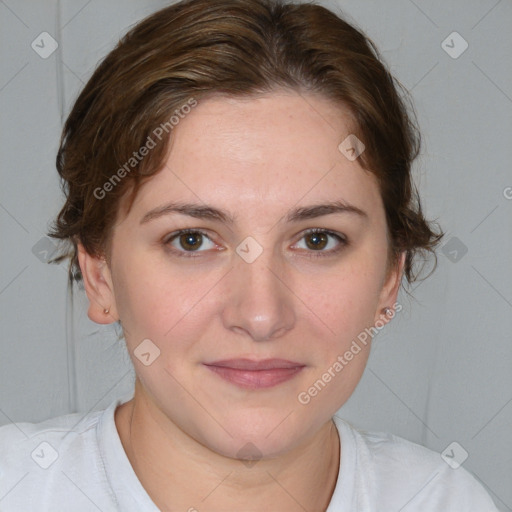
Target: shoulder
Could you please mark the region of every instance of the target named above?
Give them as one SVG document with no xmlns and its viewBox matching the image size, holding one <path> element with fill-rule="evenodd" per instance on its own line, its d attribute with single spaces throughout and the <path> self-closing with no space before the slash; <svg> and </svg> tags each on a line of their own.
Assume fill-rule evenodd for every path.
<svg viewBox="0 0 512 512">
<path fill-rule="evenodd" d="M 84 415 L 77 413 L 61 416 L 37 423 L 24 422 L 7 424 L 0 427 L 0 471 L 9 465 L 26 464 L 32 459 L 32 463 L 45 464 L 37 458 L 40 453 L 39 447 L 46 454 L 50 453 L 52 448 L 63 453 L 67 450 L 72 449 L 78 442 L 88 439 L 95 428 L 102 411 L 97 411 Z M 47 453 L 44 448 L 48 448 Z M 44 458 L 42 455 L 39 459 Z"/>
<path fill-rule="evenodd" d="M 50 510 L 58 503 L 75 503 L 77 510 L 87 510 L 79 505 L 78 489 L 86 489 L 84 475 L 99 475 L 102 479 L 103 471 L 98 450 L 96 426 L 104 411 L 96 411 L 85 415 L 77 413 L 58 417 L 38 423 L 21 422 L 0 426 L 0 495 L 2 499 L 2 510 Z"/>
<path fill-rule="evenodd" d="M 407 510 L 430 510 L 459 511 L 498 512 L 487 492 L 474 476 L 457 463 L 448 464 L 438 452 L 394 435 L 380 432 L 368 432 L 357 429 L 336 416 L 335 423 L 338 428 L 342 442 L 344 437 L 348 445 L 352 445 L 353 470 L 355 471 L 356 488 L 363 489 L 369 499 L 377 504 L 386 504 L 386 509 L 401 509 L 407 506 Z M 347 455 L 351 456 L 350 448 Z"/>
</svg>

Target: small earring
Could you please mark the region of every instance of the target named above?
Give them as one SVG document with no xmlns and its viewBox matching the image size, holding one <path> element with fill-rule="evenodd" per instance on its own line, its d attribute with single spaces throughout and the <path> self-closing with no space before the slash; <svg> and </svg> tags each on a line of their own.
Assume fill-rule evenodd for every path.
<svg viewBox="0 0 512 512">
<path fill-rule="evenodd" d="M 107 308 L 103 310 L 104 314 L 107 315 L 109 314 L 110 310 L 110 308 Z"/>
<path fill-rule="evenodd" d="M 386 307 L 382 309 L 382 313 L 387 316 L 393 311 L 390 308 Z"/>
</svg>

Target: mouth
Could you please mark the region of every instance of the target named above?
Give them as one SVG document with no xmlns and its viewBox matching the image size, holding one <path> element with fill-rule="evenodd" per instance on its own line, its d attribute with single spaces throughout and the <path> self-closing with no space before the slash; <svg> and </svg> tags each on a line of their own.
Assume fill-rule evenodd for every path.
<svg viewBox="0 0 512 512">
<path fill-rule="evenodd" d="M 269 359 L 256 361 L 247 359 L 232 359 L 228 360 L 223 360 L 210 363 L 203 363 L 207 368 L 225 380 L 237 386 L 248 389 L 259 389 L 272 387 L 285 382 L 296 376 L 306 366 L 300 363 L 281 359 Z"/>
</svg>

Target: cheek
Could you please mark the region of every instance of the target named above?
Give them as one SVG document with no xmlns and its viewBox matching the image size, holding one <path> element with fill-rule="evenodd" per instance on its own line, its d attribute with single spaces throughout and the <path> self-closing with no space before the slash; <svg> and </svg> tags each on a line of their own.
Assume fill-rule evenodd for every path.
<svg viewBox="0 0 512 512">
<path fill-rule="evenodd" d="M 197 329 L 203 317 L 208 316 L 208 294 L 223 275 L 216 271 L 205 274 L 189 273 L 177 267 L 173 268 L 160 258 L 150 258 L 147 254 L 138 258 L 134 255 L 120 262 L 113 277 L 118 311 L 128 343 L 132 345 L 141 339 L 147 338 L 154 339 L 159 346 L 167 345 L 169 340 L 174 338 L 185 339 L 184 330 Z"/>
<path fill-rule="evenodd" d="M 380 264 L 372 260 L 371 253 L 366 258 L 360 253 L 354 253 L 345 263 L 326 275 L 302 280 L 297 283 L 298 289 L 297 293 L 315 314 L 322 325 L 333 336 L 329 336 L 337 345 L 345 343 L 358 335 L 362 330 L 372 325 L 380 291 L 381 279 Z"/>
<path fill-rule="evenodd" d="M 348 265 L 320 283 L 315 289 L 310 286 L 302 289 L 306 304 L 311 306 L 312 314 L 308 315 L 310 332 L 317 348 L 312 356 L 314 365 L 297 400 L 301 407 L 306 407 L 311 414 L 335 413 L 350 397 L 363 374 L 370 352 L 372 336 L 371 332 L 379 288 L 379 274 L 367 270 L 361 259 L 357 264 Z"/>
</svg>

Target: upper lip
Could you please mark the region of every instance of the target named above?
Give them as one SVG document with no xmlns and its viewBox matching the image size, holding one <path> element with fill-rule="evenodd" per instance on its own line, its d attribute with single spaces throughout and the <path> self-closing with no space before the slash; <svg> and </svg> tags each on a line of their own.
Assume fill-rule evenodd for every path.
<svg viewBox="0 0 512 512">
<path fill-rule="evenodd" d="M 257 360 L 243 359 L 229 359 L 216 361 L 204 364 L 208 366 L 215 366 L 241 370 L 256 371 L 260 370 L 283 369 L 296 368 L 306 366 L 303 364 L 288 360 L 275 358 L 271 359 Z"/>
</svg>

